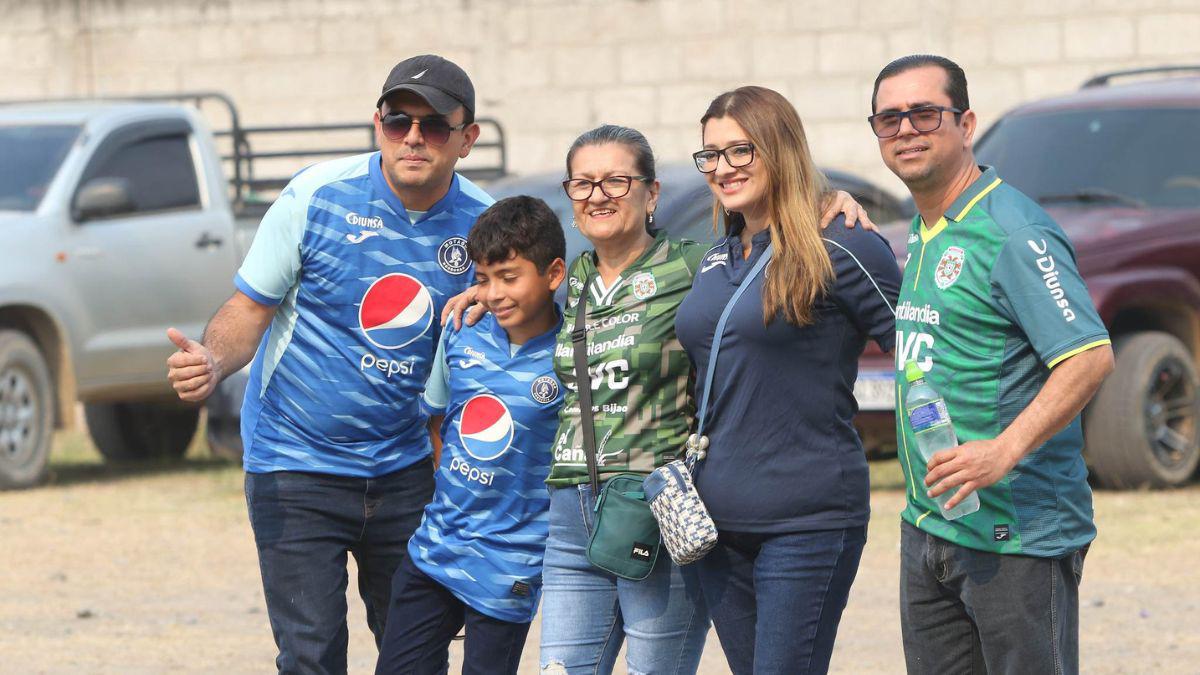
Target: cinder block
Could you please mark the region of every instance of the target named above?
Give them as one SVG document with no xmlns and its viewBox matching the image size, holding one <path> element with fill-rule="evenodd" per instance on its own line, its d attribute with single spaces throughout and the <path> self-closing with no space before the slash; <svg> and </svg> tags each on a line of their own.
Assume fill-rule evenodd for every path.
<svg viewBox="0 0 1200 675">
<path fill-rule="evenodd" d="M 618 86 L 620 87 L 597 88 L 591 92 L 591 117 L 596 120 L 638 128 L 647 127 L 657 123 L 658 110 L 657 101 L 657 88 L 650 86 Z"/>
<path fill-rule="evenodd" d="M 821 32 L 818 42 L 818 63 L 820 73 L 846 73 L 855 74 L 877 70 L 885 63 L 886 45 L 882 32 L 867 33 L 861 32 Z"/>
<path fill-rule="evenodd" d="M 817 67 L 818 38 L 816 33 L 808 33 L 795 36 L 770 36 L 753 42 L 751 66 L 751 75 L 756 78 L 771 77 L 790 78 L 814 72 Z"/>
<path fill-rule="evenodd" d="M 1005 25 L 996 27 L 992 36 L 992 62 L 1003 65 L 1019 65 L 1037 63 L 1054 63 L 1062 58 L 1061 41 L 1061 23 L 1055 22 L 1027 23 L 1013 20 Z"/>
<path fill-rule="evenodd" d="M 677 126 L 698 129 L 698 121 L 711 101 L 726 88 L 716 84 L 670 84 L 660 88 L 658 94 L 659 98 L 658 103 L 659 109 L 658 120 L 663 127 Z"/>
<path fill-rule="evenodd" d="M 707 81 L 730 80 L 742 81 L 750 74 L 750 51 L 745 49 L 742 45 L 727 41 L 713 40 L 694 40 L 683 44 L 684 59 L 682 64 L 684 79 L 690 81 Z"/>
<path fill-rule="evenodd" d="M 856 0 L 793 0 L 789 5 L 791 26 L 798 31 L 819 31 L 855 28 L 859 25 L 860 3 Z M 893 12 L 892 5 L 887 3 L 883 11 Z M 866 13 L 867 9 L 861 10 Z"/>
<path fill-rule="evenodd" d="M 572 86 L 602 86 L 617 83 L 621 74 L 621 61 L 617 54 L 616 48 L 608 46 L 584 46 L 558 47 L 549 53 L 540 50 L 535 53 L 539 59 L 548 62 L 551 72 L 551 80 L 555 85 Z"/>
<path fill-rule="evenodd" d="M 1067 19 L 1063 25 L 1064 54 L 1067 59 L 1085 60 L 1128 57 L 1134 55 L 1134 48 L 1136 19 L 1129 17 L 1105 17 L 1099 18 Z"/>
<path fill-rule="evenodd" d="M 1139 55 L 1146 56 L 1200 57 L 1200 10 L 1188 13 L 1156 14 L 1141 17 L 1138 22 L 1138 35 L 1137 50 Z"/>
<path fill-rule="evenodd" d="M 871 86 L 864 78 L 855 76 L 833 76 L 825 77 L 817 76 L 793 80 L 791 84 L 792 100 L 804 121 L 815 120 L 825 121 L 864 118 L 870 114 L 869 105 Z M 863 122 L 864 131 L 867 125 Z"/>
<path fill-rule="evenodd" d="M 620 46 L 617 56 L 619 62 L 618 75 L 621 82 L 642 84 L 679 81 L 682 77 L 682 63 L 690 56 L 680 44 L 633 43 Z"/>
</svg>

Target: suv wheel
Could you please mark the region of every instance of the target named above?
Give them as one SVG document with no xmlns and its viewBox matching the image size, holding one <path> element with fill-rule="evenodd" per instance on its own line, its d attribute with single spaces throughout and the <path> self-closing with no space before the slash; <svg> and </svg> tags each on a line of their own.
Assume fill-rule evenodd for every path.
<svg viewBox="0 0 1200 675">
<path fill-rule="evenodd" d="M 120 403 L 94 403 L 85 405 L 86 420 L 90 435 L 98 450 L 107 460 L 120 461 L 155 459 L 176 459 L 184 456 L 198 425 L 200 409 L 146 402 L 124 402 Z"/>
<path fill-rule="evenodd" d="M 36 484 L 45 475 L 51 448 L 54 400 L 51 377 L 42 354 L 34 343 L 22 333 L 14 330 L 0 330 L 0 488 L 20 488 Z"/>
<path fill-rule="evenodd" d="M 1138 332 L 1118 339 L 1115 344 L 1115 369 L 1102 386 L 1089 407 L 1085 420 L 1086 459 L 1099 486 L 1118 489 L 1144 487 L 1162 488 L 1183 485 L 1190 479 L 1200 462 L 1200 399 L 1197 394 L 1200 385 L 1193 356 L 1177 338 L 1163 332 Z"/>
</svg>

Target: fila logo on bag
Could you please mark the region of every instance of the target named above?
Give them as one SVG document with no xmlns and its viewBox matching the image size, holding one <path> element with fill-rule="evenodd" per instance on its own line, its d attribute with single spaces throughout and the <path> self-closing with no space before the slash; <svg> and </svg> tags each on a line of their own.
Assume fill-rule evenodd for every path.
<svg viewBox="0 0 1200 675">
<path fill-rule="evenodd" d="M 962 271 L 965 259 L 965 252 L 961 247 L 951 246 L 944 253 L 937 266 L 935 273 L 935 282 L 938 288 L 944 290 L 956 282 Z"/>
</svg>

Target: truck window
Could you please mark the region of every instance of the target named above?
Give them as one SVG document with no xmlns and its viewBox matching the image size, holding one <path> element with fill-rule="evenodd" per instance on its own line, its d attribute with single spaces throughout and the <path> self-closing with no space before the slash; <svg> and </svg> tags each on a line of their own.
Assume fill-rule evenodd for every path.
<svg viewBox="0 0 1200 675">
<path fill-rule="evenodd" d="M 0 210 L 32 211 L 36 209 L 54 176 L 79 134 L 80 128 L 76 125 L 11 125 L 0 127 L 0 157 L 5 158 L 0 164 Z"/>
<path fill-rule="evenodd" d="M 88 171 L 88 178 L 121 178 L 126 180 L 137 213 L 200 207 L 200 200 L 196 172 L 187 136 L 181 134 L 140 139 L 123 146 Z"/>
</svg>

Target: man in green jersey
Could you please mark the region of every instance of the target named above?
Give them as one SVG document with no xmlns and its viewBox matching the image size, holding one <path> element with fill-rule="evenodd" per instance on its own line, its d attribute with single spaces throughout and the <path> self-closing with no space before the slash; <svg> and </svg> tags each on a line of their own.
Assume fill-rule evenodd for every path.
<svg viewBox="0 0 1200 675">
<path fill-rule="evenodd" d="M 903 410 L 897 417 L 899 455 L 907 481 L 907 504 L 902 514 L 901 620 L 909 673 L 986 672 L 1057 673 L 1078 671 L 1078 588 L 1084 553 L 1095 535 L 1079 414 L 1114 365 L 1110 342 L 1075 266 L 1073 249 L 1058 225 L 1034 202 L 1006 183 L 992 168 L 976 166 L 971 146 L 977 119 L 969 107 L 965 74 L 955 63 L 937 56 L 908 56 L 888 64 L 876 79 L 870 120 L 885 164 L 909 187 L 919 212 L 912 225 L 896 320 L 897 402 L 906 400 L 905 363 L 915 360 L 945 402 L 961 445 L 937 453 L 925 464 Z M 932 498 L 957 487 L 948 509 L 975 492 L 981 503 L 979 511 L 948 522 Z"/>
</svg>

